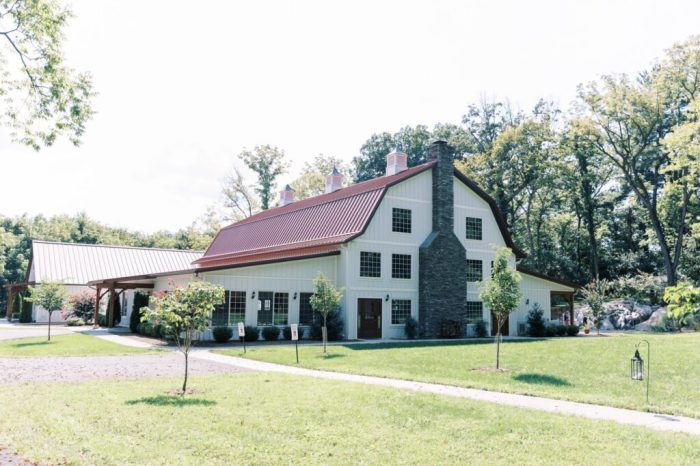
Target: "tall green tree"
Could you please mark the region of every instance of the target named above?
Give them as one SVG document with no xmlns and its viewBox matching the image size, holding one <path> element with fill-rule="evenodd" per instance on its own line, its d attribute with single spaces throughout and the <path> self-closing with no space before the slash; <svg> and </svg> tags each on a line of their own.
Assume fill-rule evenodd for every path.
<svg viewBox="0 0 700 466">
<path fill-rule="evenodd" d="M 480 297 L 487 308 L 490 309 L 492 316 L 496 321 L 497 334 L 495 339 L 496 343 L 496 369 L 500 369 L 500 346 L 502 338 L 502 328 L 509 315 L 517 308 L 521 298 L 521 293 L 519 285 L 520 276 L 509 263 L 512 256 L 512 251 L 508 248 L 498 248 L 493 262 L 492 275 L 491 279 L 483 283 L 480 290 Z"/>
<path fill-rule="evenodd" d="M 372 135 L 360 148 L 360 154 L 353 159 L 353 163 L 355 182 L 360 182 L 386 175 L 386 156 L 397 147 L 408 155 L 408 166 L 414 166 L 426 162 L 427 149 L 431 142 L 433 135 L 425 125 L 419 125 L 414 127 L 407 126 L 392 134 L 387 132 Z"/>
<path fill-rule="evenodd" d="M 295 181 L 291 183 L 291 187 L 295 190 L 295 197 L 299 200 L 325 193 L 325 182 L 326 176 L 335 168 L 343 175 L 344 185 L 348 184 L 350 180 L 350 169 L 347 163 L 343 160 L 336 157 L 319 154 L 311 161 L 305 163 L 300 176 Z"/>
<path fill-rule="evenodd" d="M 38 150 L 43 146 L 51 146 L 60 136 L 66 136 L 73 144 L 78 145 L 85 130 L 85 125 L 94 113 L 92 106 L 93 93 L 91 78 L 88 73 L 78 73 L 66 66 L 63 54 L 64 29 L 72 15 L 71 10 L 54 0 L 0 0 L 0 62 L 3 74 L 0 80 L 0 97 L 3 103 L 0 115 L 0 124 L 10 128 L 13 140 Z"/>
<path fill-rule="evenodd" d="M 254 187 L 254 191 L 259 195 L 261 208 L 266 211 L 270 206 L 270 203 L 274 196 L 275 183 L 278 177 L 286 171 L 287 165 L 284 159 L 284 151 L 274 146 L 268 145 L 258 145 L 252 150 L 244 149 L 239 155 L 239 157 L 247 167 L 255 173 L 258 179 L 258 184 Z"/>
</svg>

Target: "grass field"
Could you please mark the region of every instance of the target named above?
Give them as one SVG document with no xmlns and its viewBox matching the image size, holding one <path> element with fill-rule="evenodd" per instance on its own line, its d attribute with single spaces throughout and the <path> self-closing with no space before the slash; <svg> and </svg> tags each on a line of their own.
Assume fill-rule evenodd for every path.
<svg viewBox="0 0 700 466">
<path fill-rule="evenodd" d="M 192 382 L 202 393 L 183 398 L 167 394 L 167 390 L 178 386 L 181 379 L 152 379 L 129 381 L 36 384 L 12 386 L 13 395 L 0 402 L 0 429 L 2 440 L 26 457 L 53 464 L 353 464 L 569 464 L 595 461 L 607 464 L 627 464 L 633 458 L 636 464 L 700 464 L 700 439 L 688 435 L 657 432 L 638 427 L 524 410 L 472 401 L 364 385 L 273 374 L 245 373 L 234 375 L 198 376 Z"/>
<path fill-rule="evenodd" d="M 0 341 L 0 357 L 34 357 L 57 356 L 99 356 L 110 355 L 141 354 L 150 352 L 154 350 L 127 347 L 92 336 L 77 333 L 72 334 L 52 336 L 51 341 L 47 341 L 47 337 L 24 338 Z"/>
<path fill-rule="evenodd" d="M 324 357 L 319 346 L 300 346 L 300 366 L 311 368 L 440 383 L 500 391 L 534 395 L 638 409 L 646 409 L 644 389 L 646 384 L 630 380 L 630 362 L 636 343 L 643 337 L 651 342 L 651 371 L 650 410 L 660 412 L 700 417 L 700 333 L 692 334 L 634 335 L 505 341 L 502 346 L 501 363 L 508 371 L 499 373 L 480 369 L 495 366 L 495 347 L 494 342 L 378 344 L 329 346 L 330 356 Z M 246 357 L 276 363 L 295 365 L 293 346 L 249 347 Z M 225 354 L 243 356 L 238 348 L 218 351 Z M 646 360 L 646 345 L 641 353 Z"/>
</svg>

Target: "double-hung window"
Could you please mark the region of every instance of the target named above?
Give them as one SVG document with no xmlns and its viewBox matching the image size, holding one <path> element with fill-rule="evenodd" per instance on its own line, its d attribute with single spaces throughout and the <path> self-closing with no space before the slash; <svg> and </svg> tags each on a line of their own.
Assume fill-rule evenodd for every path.
<svg viewBox="0 0 700 466">
<path fill-rule="evenodd" d="M 412 229 L 412 213 L 410 209 L 396 208 L 392 208 L 392 231 L 395 232 L 407 233 L 411 233 Z"/>
<path fill-rule="evenodd" d="M 483 264 L 481 260 L 477 260 L 467 259 L 467 282 L 475 282 L 483 280 Z"/>
<path fill-rule="evenodd" d="M 381 253 L 377 252 L 360 251 L 360 277 L 371 277 L 376 278 L 381 277 Z"/>
</svg>

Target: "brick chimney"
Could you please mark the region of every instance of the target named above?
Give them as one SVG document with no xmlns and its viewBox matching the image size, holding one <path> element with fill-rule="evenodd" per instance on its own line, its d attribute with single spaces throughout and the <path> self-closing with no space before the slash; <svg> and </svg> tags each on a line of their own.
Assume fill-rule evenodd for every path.
<svg viewBox="0 0 700 466">
<path fill-rule="evenodd" d="M 400 150 L 401 149 L 397 147 L 386 156 L 386 176 L 394 175 L 403 171 L 407 169 L 407 163 L 408 155 Z"/>
<path fill-rule="evenodd" d="M 343 176 L 334 165 L 332 172 L 327 175 L 326 176 L 325 193 L 330 193 L 338 190 L 343 187 Z"/>
<path fill-rule="evenodd" d="M 287 184 L 284 189 L 279 192 L 280 197 L 280 201 L 279 203 L 282 207 L 290 204 L 295 201 L 295 196 L 294 198 L 295 193 L 294 189 Z"/>
<path fill-rule="evenodd" d="M 420 335 L 425 338 L 433 338 L 440 337 L 442 327 L 452 322 L 463 322 L 463 313 L 465 308 L 467 295 L 467 273 L 466 250 L 454 232 L 454 182 L 453 149 L 444 141 L 436 141 L 428 148 L 428 159 L 438 161 L 432 168 L 432 231 L 420 246 L 419 253 L 419 325 Z"/>
</svg>

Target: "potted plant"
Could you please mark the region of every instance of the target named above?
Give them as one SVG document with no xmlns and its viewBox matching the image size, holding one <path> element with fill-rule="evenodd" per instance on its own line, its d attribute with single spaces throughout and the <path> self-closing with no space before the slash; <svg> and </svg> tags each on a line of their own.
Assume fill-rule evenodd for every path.
<svg viewBox="0 0 700 466">
<path fill-rule="evenodd" d="M 587 322 L 583 327 L 584 334 L 589 334 L 590 332 L 590 326 Z"/>
</svg>

